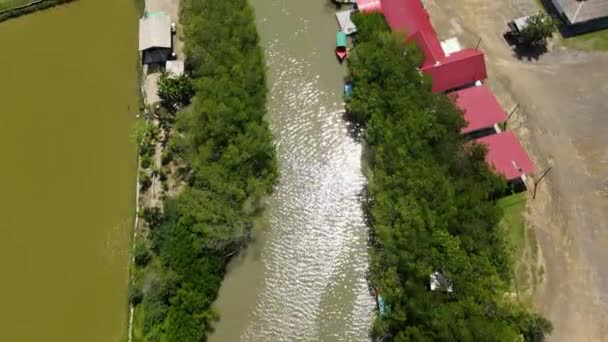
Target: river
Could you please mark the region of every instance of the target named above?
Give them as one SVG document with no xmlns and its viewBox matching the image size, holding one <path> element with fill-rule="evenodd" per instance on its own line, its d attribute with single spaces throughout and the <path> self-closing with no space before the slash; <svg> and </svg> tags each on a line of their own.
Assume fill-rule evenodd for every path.
<svg viewBox="0 0 608 342">
<path fill-rule="evenodd" d="M 334 55 L 336 29 L 335 8 L 328 0 L 301 1 L 295 0 L 252 0 L 268 66 L 269 103 L 269 120 L 275 139 L 280 167 L 281 179 L 269 201 L 265 229 L 256 233 L 256 238 L 245 253 L 231 263 L 216 304 L 221 316 L 210 341 L 367 341 L 373 318 L 374 302 L 367 285 L 366 276 L 368 269 L 368 231 L 361 206 L 361 194 L 366 182 L 361 170 L 362 147 L 343 118 L 343 90 L 345 67 L 339 65 Z"/>
<path fill-rule="evenodd" d="M 0 341 L 93 342 L 121 341 L 126 335 L 129 246 L 135 200 L 136 151 L 132 133 L 137 107 L 137 14 L 132 0 L 81 0 L 73 3 L 0 23 L 0 31 L 2 76 L 0 80 L 0 168 L 0 303 Z"/>
</svg>

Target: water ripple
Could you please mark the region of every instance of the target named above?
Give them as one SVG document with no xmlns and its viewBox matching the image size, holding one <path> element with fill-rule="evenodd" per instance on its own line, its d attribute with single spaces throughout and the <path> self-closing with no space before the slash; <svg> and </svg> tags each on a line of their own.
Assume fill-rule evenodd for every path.
<svg viewBox="0 0 608 342">
<path fill-rule="evenodd" d="M 262 252 L 264 263 L 264 281 L 259 290 L 255 308 L 241 337 L 245 341 L 367 341 L 373 315 L 373 300 L 369 293 L 365 277 L 368 267 L 367 234 L 359 199 L 365 180 L 361 173 L 361 146 L 350 137 L 342 117 L 343 104 L 336 101 L 341 94 L 321 91 L 319 76 L 310 72 L 312 68 L 306 61 L 286 54 L 279 40 L 269 42 L 266 53 L 271 79 L 269 120 L 275 136 L 282 177 L 270 205 L 270 226 Z"/>
</svg>

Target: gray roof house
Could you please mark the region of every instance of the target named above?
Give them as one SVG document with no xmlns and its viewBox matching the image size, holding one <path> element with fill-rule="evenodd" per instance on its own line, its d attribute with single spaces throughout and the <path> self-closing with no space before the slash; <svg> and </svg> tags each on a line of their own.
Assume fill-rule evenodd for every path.
<svg viewBox="0 0 608 342">
<path fill-rule="evenodd" d="M 142 54 L 142 60 L 144 64 L 161 63 L 170 59 L 172 52 L 172 44 L 171 21 L 167 14 L 160 12 L 150 12 L 143 15 L 139 22 L 139 50 Z"/>
<path fill-rule="evenodd" d="M 608 0 L 551 0 L 551 3 L 559 16 L 570 29 L 574 30 L 574 33 L 581 33 L 608 27 Z"/>
</svg>

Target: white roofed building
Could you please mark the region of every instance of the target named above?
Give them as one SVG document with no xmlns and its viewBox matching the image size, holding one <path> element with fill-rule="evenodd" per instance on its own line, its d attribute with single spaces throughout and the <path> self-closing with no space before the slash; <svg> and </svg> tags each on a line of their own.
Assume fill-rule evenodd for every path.
<svg viewBox="0 0 608 342">
<path fill-rule="evenodd" d="M 172 42 L 171 21 L 168 15 L 162 12 L 146 12 L 139 22 L 139 50 L 142 54 L 142 60 L 144 64 L 161 63 L 170 59 L 172 55 Z"/>
</svg>

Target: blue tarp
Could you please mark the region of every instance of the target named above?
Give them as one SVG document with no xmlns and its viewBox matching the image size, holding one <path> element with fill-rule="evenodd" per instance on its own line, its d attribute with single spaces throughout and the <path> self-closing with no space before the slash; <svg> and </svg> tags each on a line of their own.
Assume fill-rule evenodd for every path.
<svg viewBox="0 0 608 342">
<path fill-rule="evenodd" d="M 345 98 L 348 98 L 352 96 L 353 88 L 352 84 L 349 82 L 345 84 L 344 89 L 344 94 Z"/>
</svg>

